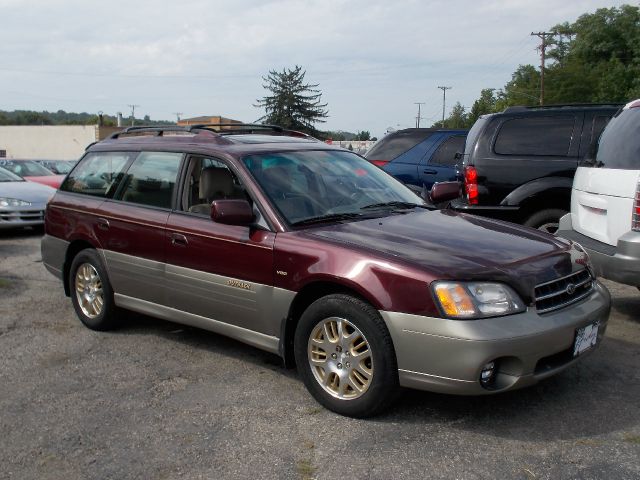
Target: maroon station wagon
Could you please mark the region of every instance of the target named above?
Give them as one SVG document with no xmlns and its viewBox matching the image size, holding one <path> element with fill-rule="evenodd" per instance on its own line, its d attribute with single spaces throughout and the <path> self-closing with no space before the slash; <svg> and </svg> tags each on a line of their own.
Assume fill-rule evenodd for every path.
<svg viewBox="0 0 640 480">
<path fill-rule="evenodd" d="M 296 364 L 308 390 L 322 405 L 340 414 L 363 417 L 382 411 L 396 397 L 400 386 L 446 393 L 470 395 L 497 393 L 529 385 L 563 370 L 594 350 L 604 335 L 610 308 L 610 294 L 594 277 L 588 256 L 580 245 L 524 227 L 446 210 L 437 210 L 391 176 L 358 155 L 277 127 L 237 125 L 226 131 L 207 126 L 151 128 L 130 128 L 90 147 L 47 206 L 42 253 L 47 269 L 61 279 L 81 321 L 94 331 L 114 328 L 124 317 L 124 309 L 221 333 L 281 356 L 287 365 Z"/>
</svg>

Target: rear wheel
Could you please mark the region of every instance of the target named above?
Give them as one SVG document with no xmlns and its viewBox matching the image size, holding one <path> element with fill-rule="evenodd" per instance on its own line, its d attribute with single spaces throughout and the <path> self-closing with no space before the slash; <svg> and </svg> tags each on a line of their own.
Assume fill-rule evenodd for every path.
<svg viewBox="0 0 640 480">
<path fill-rule="evenodd" d="M 568 213 L 568 212 L 562 209 L 545 209 L 532 214 L 524 223 L 524 225 L 533 228 L 552 234 L 555 234 L 558 230 L 560 218 Z"/>
<path fill-rule="evenodd" d="M 379 313 L 369 304 L 352 296 L 341 294 L 335 294 L 321 298 L 308 307 L 301 318 L 295 334 L 294 349 L 299 371 L 307 388 L 317 401 L 327 408 L 339 414 L 356 417 L 366 417 L 374 415 L 388 407 L 395 398 L 398 390 L 398 377 L 397 364 L 390 335 Z"/>
<path fill-rule="evenodd" d="M 113 292 L 104 267 L 98 253 L 92 249 L 86 249 L 79 252 L 75 257 L 71 265 L 69 277 L 69 289 L 71 293 L 72 302 L 77 315 L 84 325 L 93 330 L 105 331 L 117 327 L 116 307 L 113 298 Z"/>
</svg>

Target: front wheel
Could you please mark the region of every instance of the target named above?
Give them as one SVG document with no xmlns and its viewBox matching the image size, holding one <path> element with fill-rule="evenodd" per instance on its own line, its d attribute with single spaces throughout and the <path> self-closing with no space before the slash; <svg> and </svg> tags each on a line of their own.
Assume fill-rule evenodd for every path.
<svg viewBox="0 0 640 480">
<path fill-rule="evenodd" d="M 116 308 L 113 298 L 113 292 L 104 267 L 98 253 L 93 249 L 86 249 L 79 252 L 72 261 L 69 276 L 69 286 L 73 305 L 77 315 L 84 325 L 93 330 L 103 331 L 111 329 L 117 326 Z"/>
<path fill-rule="evenodd" d="M 568 212 L 562 209 L 545 209 L 532 214 L 529 218 L 525 220 L 524 225 L 533 228 L 552 234 L 555 234 L 558 230 L 560 218 L 568 213 Z"/>
<path fill-rule="evenodd" d="M 399 389 L 397 363 L 390 335 L 387 328 L 379 314 L 371 305 L 357 298 L 342 294 L 334 294 L 322 298 L 310 305 L 302 316 L 295 333 L 294 350 L 299 371 L 307 388 L 317 401 L 330 410 L 343 415 L 355 417 L 367 417 L 379 413 L 390 405 L 395 398 Z"/>
</svg>

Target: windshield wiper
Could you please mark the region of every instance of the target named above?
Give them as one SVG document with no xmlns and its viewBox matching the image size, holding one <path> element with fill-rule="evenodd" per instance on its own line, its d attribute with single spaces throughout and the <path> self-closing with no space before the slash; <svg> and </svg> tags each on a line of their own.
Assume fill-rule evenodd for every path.
<svg viewBox="0 0 640 480">
<path fill-rule="evenodd" d="M 389 207 L 398 209 L 419 208 L 428 208 L 427 206 L 410 202 L 396 201 L 391 201 L 389 202 L 384 202 L 367 205 L 361 208 L 361 210 L 370 209 Z"/>
<path fill-rule="evenodd" d="M 329 214 L 313 217 L 308 218 L 294 222 L 290 225 L 295 226 L 299 226 L 325 222 L 345 220 L 358 218 L 363 217 L 361 213 L 337 213 Z"/>
</svg>

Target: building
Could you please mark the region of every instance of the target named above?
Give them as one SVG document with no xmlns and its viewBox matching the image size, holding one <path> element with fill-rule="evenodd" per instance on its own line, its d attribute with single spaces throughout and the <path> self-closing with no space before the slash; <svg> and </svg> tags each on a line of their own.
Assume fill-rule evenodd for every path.
<svg viewBox="0 0 640 480">
<path fill-rule="evenodd" d="M 181 119 L 176 123 L 180 126 L 187 126 L 201 124 L 219 125 L 224 124 L 240 124 L 244 122 L 220 116 L 200 116 L 196 117 L 184 119 Z"/>
<path fill-rule="evenodd" d="M 56 125 L 54 126 L 0 126 L 0 158 L 15 159 L 77 160 L 82 156 L 87 146 L 92 143 L 103 139 L 122 128 L 93 125 Z"/>
</svg>

